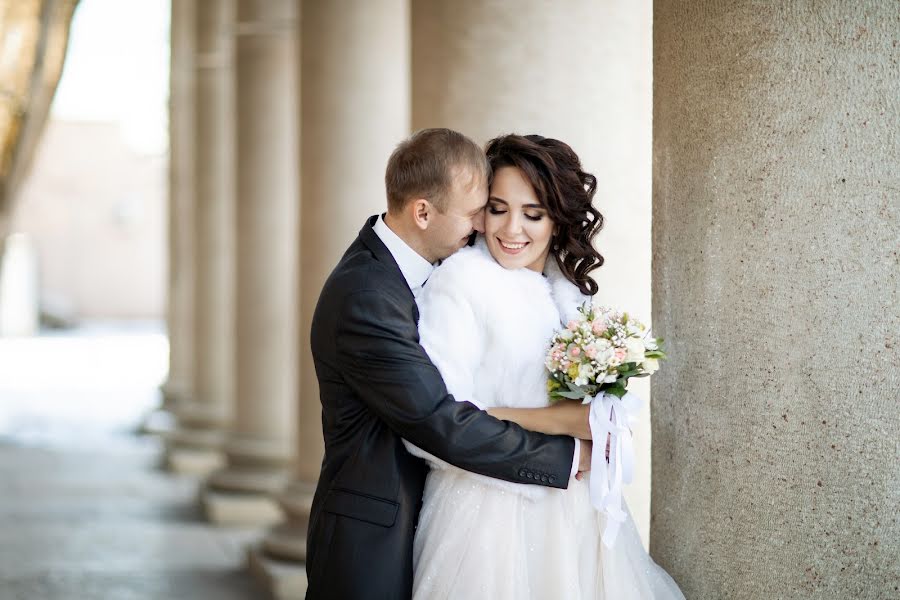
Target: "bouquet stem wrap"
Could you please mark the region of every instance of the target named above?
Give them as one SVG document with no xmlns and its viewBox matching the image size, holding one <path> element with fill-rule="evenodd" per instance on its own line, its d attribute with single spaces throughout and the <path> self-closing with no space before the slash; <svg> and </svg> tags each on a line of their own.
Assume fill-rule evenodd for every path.
<svg viewBox="0 0 900 600">
<path fill-rule="evenodd" d="M 591 469 L 589 477 L 590 502 L 599 511 L 606 515 L 606 523 L 602 536 L 602 542 L 608 548 L 612 547 L 621 524 L 625 521 L 627 514 L 623 506 L 622 485 L 631 482 L 634 475 L 635 455 L 631 427 L 637 422 L 642 400 L 628 391 L 621 399 L 612 394 L 604 393 L 584 399 L 591 402 L 589 418 L 590 428 L 594 442 L 591 459 Z M 608 464 L 605 455 L 607 435 L 610 435 L 610 451 Z"/>
</svg>

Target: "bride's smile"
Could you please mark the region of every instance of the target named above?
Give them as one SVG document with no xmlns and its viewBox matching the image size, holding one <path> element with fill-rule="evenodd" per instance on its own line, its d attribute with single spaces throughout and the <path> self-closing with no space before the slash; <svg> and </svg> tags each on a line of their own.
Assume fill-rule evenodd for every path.
<svg viewBox="0 0 900 600">
<path fill-rule="evenodd" d="M 523 249 L 530 242 L 513 243 L 504 241 L 498 237 L 498 240 L 503 250 L 511 254 L 516 254 Z"/>
</svg>

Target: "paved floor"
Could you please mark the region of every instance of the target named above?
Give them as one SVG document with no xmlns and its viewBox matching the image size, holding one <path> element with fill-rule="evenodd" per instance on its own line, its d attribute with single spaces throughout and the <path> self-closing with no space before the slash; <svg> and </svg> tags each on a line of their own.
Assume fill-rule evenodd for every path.
<svg viewBox="0 0 900 600">
<path fill-rule="evenodd" d="M 93 330 L 16 340 L 0 340 L 0 600 L 165 600 L 198 599 L 235 600 L 267 597 L 243 567 L 245 546 L 260 535 L 259 531 L 218 529 L 207 525 L 195 502 L 197 480 L 169 475 L 158 468 L 161 448 L 157 440 L 128 433 L 156 399 L 153 390 L 158 381 L 160 360 L 164 366 L 165 339 L 153 328 L 136 331 L 107 330 L 100 336 Z M 41 369 L 30 363 L 40 358 Z"/>
</svg>

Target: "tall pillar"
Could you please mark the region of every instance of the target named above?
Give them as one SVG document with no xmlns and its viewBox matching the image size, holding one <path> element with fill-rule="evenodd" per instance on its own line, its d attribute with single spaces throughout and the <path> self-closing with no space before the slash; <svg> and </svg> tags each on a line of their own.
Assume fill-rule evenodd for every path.
<svg viewBox="0 0 900 600">
<path fill-rule="evenodd" d="M 191 0 L 173 0 L 171 4 L 169 130 L 168 247 L 168 292 L 167 325 L 169 344 L 169 375 L 161 389 L 163 396 L 163 408 L 173 410 L 190 398 L 193 361 L 193 293 L 194 263 L 193 240 L 194 112 L 194 70 L 195 2 Z"/>
<path fill-rule="evenodd" d="M 503 133 L 538 134 L 567 142 L 578 153 L 586 170 L 598 176 L 598 189 L 594 203 L 607 220 L 595 243 L 607 262 L 593 274 L 600 286 L 597 301 L 623 309 L 650 322 L 651 6 L 650 0 L 631 2 L 598 2 L 591 0 L 571 0 L 562 11 L 557 3 L 530 0 L 512 3 L 502 0 L 463 0 L 450 2 L 412 0 L 412 117 L 413 130 L 442 126 L 457 129 L 481 143 Z M 635 434 L 637 460 L 635 481 L 624 493 L 646 545 L 649 528 L 650 502 L 650 445 L 649 386 L 646 380 L 634 381 L 629 387 L 646 401 Z"/>
<path fill-rule="evenodd" d="M 272 496 L 285 487 L 296 449 L 295 435 L 299 336 L 297 326 L 299 249 L 297 239 L 299 221 L 297 100 L 295 36 L 296 4 L 293 0 L 238 0 L 235 59 L 237 90 L 237 245 L 236 332 L 235 417 L 226 446 L 228 466 L 210 477 L 203 497 L 208 517 L 218 523 L 272 524 L 281 519 L 280 512 Z"/>
<path fill-rule="evenodd" d="M 309 345 L 311 316 L 324 281 L 369 216 L 385 211 L 384 170 L 391 151 L 409 132 L 409 14 L 407 0 L 364 1 L 350 0 L 341 3 L 309 2 L 303 3 L 301 63 L 302 178 L 300 339 L 301 343 L 301 388 L 299 396 L 298 462 L 295 477 L 281 501 L 288 522 L 271 530 L 258 551 L 251 554 L 251 563 L 278 598 L 304 597 L 306 583 L 302 563 L 305 558 L 306 532 L 312 493 L 320 471 L 323 448 L 321 425 L 321 409 Z"/>
<path fill-rule="evenodd" d="M 234 368 L 234 265 L 235 261 L 234 178 L 234 114 L 233 39 L 234 5 L 232 0 L 207 0 L 196 12 L 195 98 L 194 107 L 195 210 L 194 215 L 195 254 L 194 305 L 194 385 L 191 401 L 178 408 L 179 427 L 170 437 L 169 463 L 174 470 L 204 473 L 223 465 L 222 443 L 232 416 Z"/>
<path fill-rule="evenodd" d="M 896 199 L 900 185 L 900 85 L 897 4 L 891 1 L 762 3 L 747 1 L 704 3 L 656 0 L 654 18 L 653 302 L 656 331 L 667 339 L 670 360 L 654 378 L 652 547 L 655 558 L 671 572 L 689 598 L 897 598 L 900 579 L 900 410 L 900 303 L 900 205 Z"/>
</svg>

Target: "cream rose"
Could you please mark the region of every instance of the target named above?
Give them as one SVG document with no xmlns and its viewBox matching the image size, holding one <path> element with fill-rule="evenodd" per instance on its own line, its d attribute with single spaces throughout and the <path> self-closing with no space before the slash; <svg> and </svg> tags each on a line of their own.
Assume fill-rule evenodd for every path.
<svg viewBox="0 0 900 600">
<path fill-rule="evenodd" d="M 645 347 L 643 342 L 644 341 L 638 338 L 630 337 L 625 340 L 625 347 L 627 351 L 625 362 L 634 362 L 638 363 L 644 360 Z"/>
</svg>

